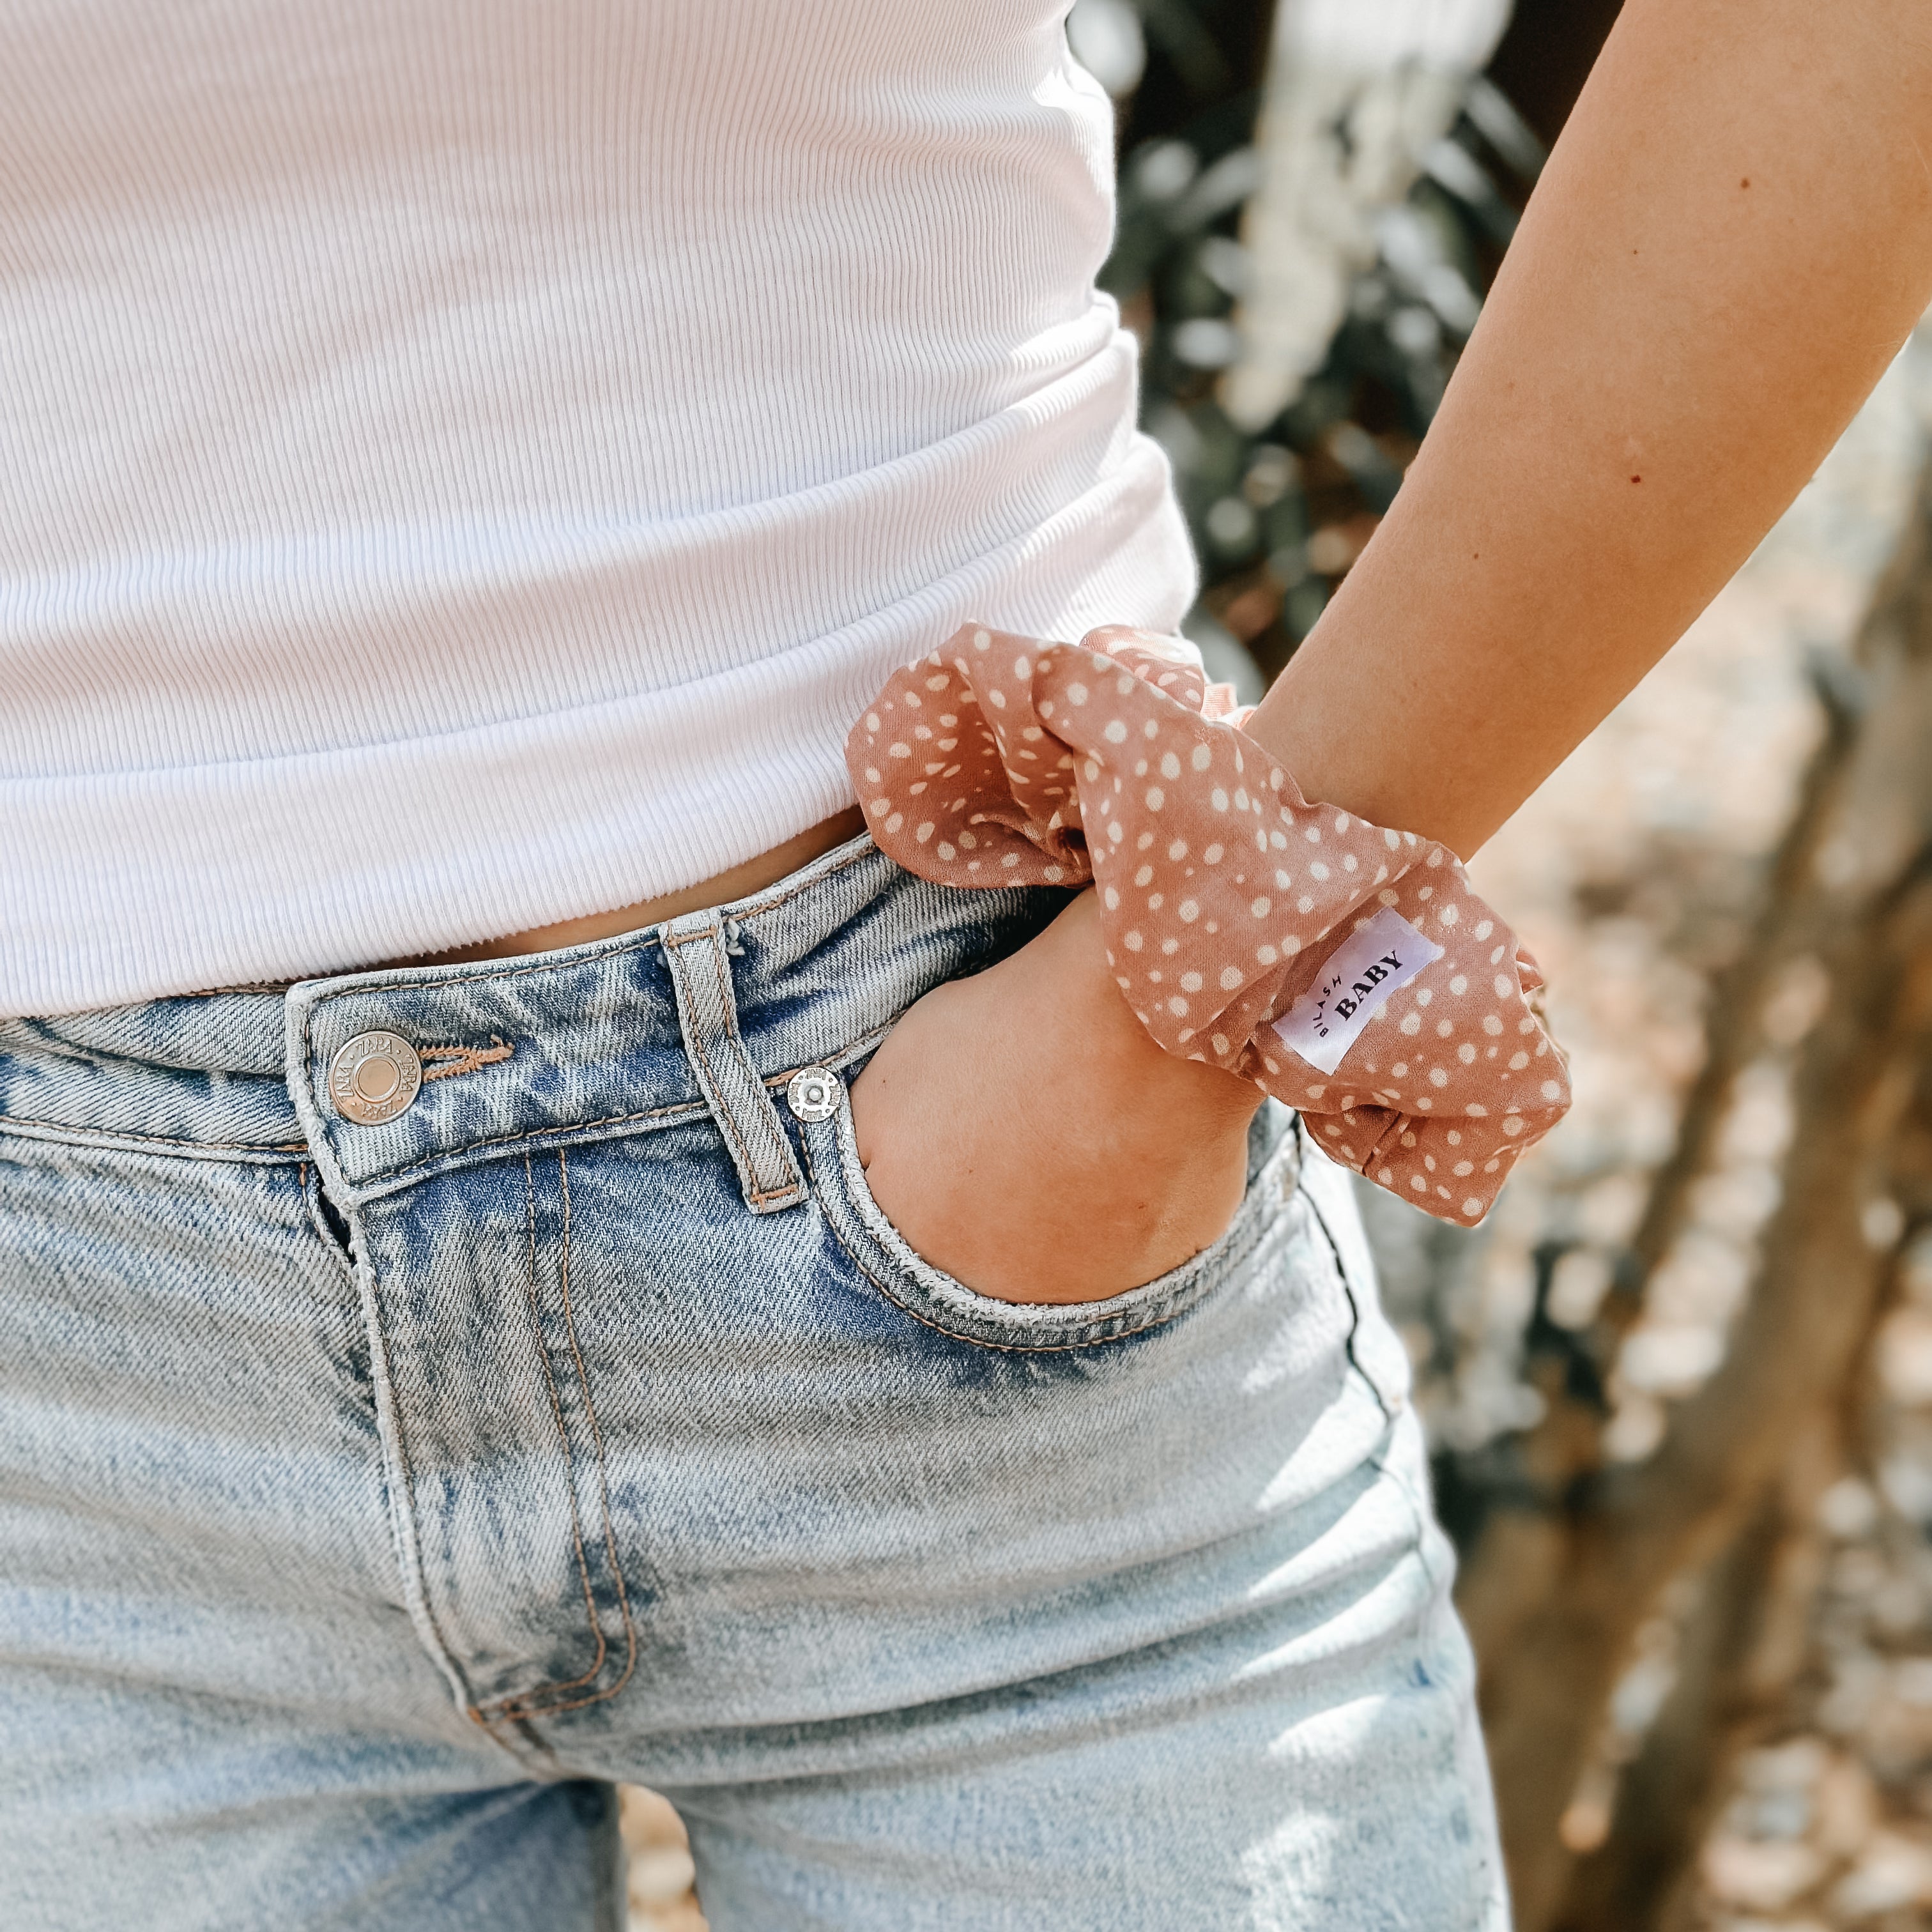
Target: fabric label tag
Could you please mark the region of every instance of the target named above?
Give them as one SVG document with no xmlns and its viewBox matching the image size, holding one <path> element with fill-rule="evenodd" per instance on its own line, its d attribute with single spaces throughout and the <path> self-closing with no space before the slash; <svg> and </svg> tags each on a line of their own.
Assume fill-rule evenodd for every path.
<svg viewBox="0 0 1932 1932">
<path fill-rule="evenodd" d="M 1353 933 L 1328 961 L 1316 983 L 1272 1024 L 1287 1046 L 1324 1074 L 1333 1074 L 1367 1024 L 1389 997 L 1444 955 L 1444 950 L 1393 910 L 1385 906 Z"/>
</svg>

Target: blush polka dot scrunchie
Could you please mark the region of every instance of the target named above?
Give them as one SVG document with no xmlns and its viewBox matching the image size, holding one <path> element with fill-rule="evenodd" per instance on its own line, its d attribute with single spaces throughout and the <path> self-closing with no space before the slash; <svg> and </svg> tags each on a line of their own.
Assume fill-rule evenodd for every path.
<svg viewBox="0 0 1932 1932">
<path fill-rule="evenodd" d="M 1238 1072 L 1300 1112 L 1330 1156 L 1438 1217 L 1468 1226 L 1487 1211 L 1515 1159 L 1562 1118 L 1570 1097 L 1564 1060 L 1531 1002 L 1543 982 L 1534 964 L 1442 845 L 1309 801 L 1177 641 L 1121 627 L 1094 630 L 1077 646 L 967 626 L 926 659 L 894 675 L 848 739 L 848 762 L 877 844 L 910 872 L 955 886 L 1096 884 L 1108 967 L 1142 1025 L 1166 1050 Z"/>
</svg>

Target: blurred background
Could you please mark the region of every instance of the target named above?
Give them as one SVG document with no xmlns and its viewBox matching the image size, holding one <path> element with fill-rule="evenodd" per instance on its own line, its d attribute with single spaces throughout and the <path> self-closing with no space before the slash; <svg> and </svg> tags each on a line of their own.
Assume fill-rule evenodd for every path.
<svg viewBox="0 0 1932 1932">
<path fill-rule="evenodd" d="M 1772 1927 L 1897 1932 L 1932 1925 L 1932 329 L 1922 328 L 1796 506 L 1672 656 L 1473 862 L 1476 886 L 1516 924 L 1551 980 L 1553 1028 L 1572 1052 L 1577 1102 L 1564 1127 L 1527 1158 L 1482 1228 L 1457 1230 L 1365 1186 L 1364 1207 L 1433 1441 L 1438 1506 L 1456 1542 L 1522 1932 L 1756 1932 Z M 1168 452 L 1202 567 L 1203 594 L 1186 626 L 1215 672 L 1253 699 L 1286 662 L 1387 509 L 1432 414 L 1540 166 L 1616 14 L 1612 0 L 1077 0 L 1069 38 L 1117 104 L 1120 216 L 1104 282 L 1143 345 L 1143 423 Z M 661 1800 L 626 1793 L 636 1932 L 701 1932 L 680 1826 Z"/>
</svg>

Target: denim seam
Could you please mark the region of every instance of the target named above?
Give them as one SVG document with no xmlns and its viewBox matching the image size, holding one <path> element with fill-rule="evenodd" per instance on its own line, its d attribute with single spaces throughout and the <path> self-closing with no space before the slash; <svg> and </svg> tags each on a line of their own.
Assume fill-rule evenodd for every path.
<svg viewBox="0 0 1932 1932">
<path fill-rule="evenodd" d="M 775 892 L 772 896 L 764 897 L 755 894 L 736 904 L 749 906 L 752 910 L 741 912 L 734 908 L 733 917 L 740 925 L 766 916 L 822 881 L 873 855 L 886 856 L 872 842 L 869 834 L 863 834 L 866 843 L 812 876 Z"/>
<path fill-rule="evenodd" d="M 372 1378 L 376 1383 L 379 1431 L 384 1408 L 383 1393 L 386 1389 L 401 1484 L 400 1498 L 391 1497 L 392 1534 L 396 1534 L 396 1516 L 401 1516 L 407 1536 L 406 1549 L 398 1549 L 398 1556 L 406 1555 L 412 1574 L 405 1579 L 406 1595 L 412 1592 L 422 1606 L 423 1618 L 435 1645 L 436 1660 L 463 1694 L 466 1708 L 475 1711 L 468 1680 L 438 1617 L 429 1592 L 404 1417 L 390 1369 L 388 1339 L 383 1330 L 374 1267 L 370 1264 L 364 1288 L 365 1317 L 370 1332 Z M 493 1740 L 514 1757 L 514 1750 L 492 1733 Z"/>
<path fill-rule="evenodd" d="M 532 1335 L 548 1392 L 563 1461 L 576 1564 L 595 1648 L 590 1666 L 574 1679 L 550 1681 L 476 1708 L 474 1714 L 484 1721 L 523 1716 L 527 1700 L 578 1688 L 596 1680 L 609 1653 L 590 1571 L 577 1496 L 575 1461 L 543 1326 L 538 1298 L 536 1226 L 536 1201 L 532 1160 L 525 1155 L 526 1205 L 526 1301 L 530 1316 Z"/>
<path fill-rule="evenodd" d="M 913 1307 L 878 1275 L 850 1244 L 832 1215 L 823 1215 L 825 1223 L 854 1268 L 896 1308 L 927 1328 L 971 1346 L 1011 1353 L 1070 1352 L 1126 1340 L 1164 1325 L 1205 1298 L 1210 1287 L 1192 1292 L 1184 1287 L 1156 1305 L 1147 1320 L 1132 1328 L 1089 1334 L 1075 1333 L 1066 1339 L 1052 1341 L 1024 1342 L 991 1340 L 946 1324 Z M 1246 1261 L 1264 1236 L 1265 1228 L 1258 1228 L 1252 1240 L 1224 1258 L 1229 1270 Z M 802 1144 L 817 1190 L 817 1166 L 807 1140 Z M 1096 1330 L 1106 1328 L 1104 1322 L 1084 1324 Z"/>
<path fill-rule="evenodd" d="M 637 1635 L 617 1547 L 614 1526 L 610 1512 L 605 1444 L 577 1332 L 568 1276 L 571 1250 L 571 1209 L 566 1151 L 560 1149 L 559 1165 L 565 1212 L 565 1240 L 561 1279 L 566 1330 L 584 1395 L 586 1412 L 596 1452 L 601 1512 L 604 1526 L 606 1550 L 627 1638 L 627 1658 L 625 1669 L 615 1684 L 597 1698 L 552 1708 L 568 1711 L 615 1694 L 628 1682 L 634 1670 L 638 1652 Z"/>
<path fill-rule="evenodd" d="M 486 1148 L 520 1144 L 555 1135 L 575 1136 L 601 1127 L 684 1114 L 709 1113 L 706 1104 L 702 1100 L 583 1122 L 566 1121 L 521 1133 L 459 1144 L 399 1168 L 379 1170 L 358 1185 L 366 1189 L 380 1185 L 385 1192 L 412 1176 Z"/>
<path fill-rule="evenodd" d="M 1337 1278 L 1350 1308 L 1350 1324 L 1345 1343 L 1345 1352 L 1350 1366 L 1373 1396 L 1387 1424 L 1394 1423 L 1394 1415 L 1388 1397 L 1357 1355 L 1356 1342 L 1361 1322 L 1360 1306 L 1340 1250 L 1327 1220 L 1312 1194 L 1302 1186 L 1298 1176 L 1297 1187 L 1329 1248 Z"/>
<path fill-rule="evenodd" d="M 130 1142 L 159 1148 L 176 1148 L 190 1150 L 192 1154 L 254 1155 L 279 1165 L 289 1164 L 309 1154 L 308 1142 L 266 1143 L 203 1141 L 186 1136 L 170 1136 L 111 1128 L 92 1128 L 70 1123 L 48 1121 L 23 1116 L 0 1116 L 0 1133 L 19 1130 L 25 1138 L 50 1138 L 80 1145 L 110 1146 Z"/>
<path fill-rule="evenodd" d="M 1284 1202 L 1300 1191 L 1305 1169 L 1303 1143 L 1298 1134 L 1283 1136 L 1246 1184 L 1234 1217 L 1220 1238 L 1167 1274 L 1184 1276 L 1138 1308 L 1085 1322 L 1042 1324 L 1043 1333 L 1074 1337 L 1060 1341 L 986 1341 L 967 1328 L 949 1326 L 950 1321 L 986 1324 L 1000 1334 L 1010 1334 L 1013 1322 L 1002 1312 L 954 1314 L 919 1276 L 920 1268 L 982 1301 L 988 1300 L 925 1261 L 910 1249 L 872 1194 L 862 1170 L 854 1177 L 858 1154 L 848 1106 L 836 1117 L 826 1132 L 834 1150 L 828 1169 L 838 1178 L 838 1199 L 876 1247 L 904 1274 L 892 1252 L 892 1240 L 908 1246 L 921 1299 L 938 1305 L 928 1325 L 961 1339 L 1019 1352 L 1102 1346 L 1162 1325 L 1208 1297 L 1228 1274 L 1246 1263 L 1268 1237 L 1274 1221 L 1262 1210 L 1260 1191 L 1264 1175 L 1281 1168 L 1276 1184 Z M 1164 1276 L 1127 1294 L 1144 1297 Z M 896 1305 L 914 1312 L 899 1294 L 887 1292 Z M 840 1245 L 857 1262 L 849 1243 L 839 1234 Z M 1217 1250 L 1222 1250 L 1211 1271 L 1208 1264 Z M 881 1241 L 880 1228 L 892 1238 Z M 1132 1320 L 1132 1326 L 1110 1325 Z"/>
<path fill-rule="evenodd" d="M 1172 1317 L 1174 1310 L 1165 1310 L 1138 1327 L 1105 1334 L 1080 1335 L 1064 1340 L 1027 1342 L 997 1341 L 948 1327 L 911 1306 L 891 1288 L 854 1250 L 830 1216 L 826 1222 L 839 1246 L 860 1274 L 905 1315 L 932 1330 L 974 1346 L 1010 1353 L 1070 1352 L 1128 1339 L 1162 1325 Z"/>
<path fill-rule="evenodd" d="M 1439 1575 L 1428 1549 L 1432 1514 L 1403 1473 L 1393 1465 L 1390 1449 L 1384 1448 L 1368 1460 L 1379 1476 L 1392 1483 L 1402 1498 L 1412 1526 L 1412 1551 L 1433 1588 L 1439 1592 L 1449 1587 L 1454 1577 Z M 1431 1608 L 1426 1601 L 1418 1610 L 1412 1636 L 1419 1642 L 1426 1634 Z M 1357 1371 L 1372 1394 L 1379 1395 L 1369 1377 Z M 1384 1419 L 1392 1421 L 1384 1408 Z"/>
<path fill-rule="evenodd" d="M 322 1244 L 342 1273 L 344 1280 L 352 1286 L 356 1279 L 352 1258 L 344 1250 L 340 1241 L 322 1220 L 309 1182 L 313 1162 L 305 1160 L 299 1165 L 298 1187 L 310 1224 Z"/>
<path fill-rule="evenodd" d="M 566 1330 L 595 1448 L 605 1545 L 627 1640 L 626 1666 L 613 1684 L 590 1695 L 563 1702 L 537 1702 L 552 1692 L 572 1690 L 592 1681 L 602 1670 L 608 1649 L 589 1574 L 577 1501 L 572 1455 L 544 1341 L 538 1325 L 536 1339 L 564 1448 L 574 1538 L 580 1570 L 597 1644 L 597 1658 L 590 1670 L 574 1679 L 549 1683 L 482 1708 L 475 1713 L 482 1723 L 559 1714 L 582 1708 L 614 1696 L 626 1686 L 634 1670 L 638 1651 L 637 1634 L 616 1549 L 614 1528 L 610 1511 L 607 1463 L 604 1441 L 576 1331 L 568 1278 L 571 1243 L 571 1217 L 566 1155 L 560 1149 L 559 1166 L 565 1221 L 560 1280 Z M 535 1317 L 534 1188 L 527 1157 L 526 1162 L 531 1220 L 531 1300 Z"/>
<path fill-rule="evenodd" d="M 872 1029 L 855 1040 L 790 1069 L 763 1077 L 763 1085 L 775 1092 L 785 1089 L 798 1072 L 811 1069 L 836 1071 L 874 1050 L 896 1024 L 896 1021 L 890 1021 Z"/>
<path fill-rule="evenodd" d="M 159 996 L 163 999 L 203 999 L 228 995 L 262 995 L 284 994 L 298 982 L 291 981 L 254 982 L 199 988 L 189 992 Z"/>
<path fill-rule="evenodd" d="M 1393 1432 L 1400 1420 L 1382 1403 L 1389 1444 L 1372 1459 L 1375 1467 L 1396 1485 L 1405 1500 L 1414 1530 L 1414 1554 L 1436 1589 L 1446 1592 L 1453 1588 L 1454 1574 L 1453 1558 L 1448 1571 L 1440 1572 L 1430 1552 L 1430 1531 L 1435 1526 L 1432 1508 L 1426 1492 L 1420 1492 L 1408 1475 L 1394 1466 Z M 1380 1392 L 1366 1372 L 1358 1370 L 1364 1382 L 1381 1403 Z M 1426 1611 L 1419 1613 L 1417 1636 L 1420 1637 L 1426 1626 Z"/>
<path fill-rule="evenodd" d="M 1400 1412 L 1357 1355 L 1356 1341 L 1361 1321 L 1360 1305 L 1338 1242 L 1313 1195 L 1298 1183 L 1298 1188 L 1330 1251 L 1336 1275 L 1348 1306 L 1351 1319 L 1344 1349 L 1351 1368 L 1377 1405 L 1387 1432 L 1396 1427 Z M 1403 1498 L 1414 1527 L 1414 1550 L 1418 1560 L 1433 1586 L 1444 1588 L 1449 1580 L 1438 1576 L 1427 1550 L 1431 1513 L 1403 1473 L 1394 1468 L 1385 1449 L 1370 1459 L 1377 1472 L 1394 1484 Z M 1421 1636 L 1426 1612 L 1419 1613 L 1416 1635 Z M 1295 1116 L 1298 1136 L 1303 1131 L 1300 1114 Z"/>
<path fill-rule="evenodd" d="M 910 1306 L 892 1290 L 853 1249 L 835 1222 L 828 1216 L 826 1222 L 842 1250 L 862 1276 L 903 1313 L 931 1330 L 972 1346 L 1008 1353 L 1066 1352 L 1083 1347 L 1096 1346 L 1098 1340 L 1028 1344 L 992 1341 L 948 1328 Z M 1104 1339 L 1126 1339 L 1124 1336 Z"/>
<path fill-rule="evenodd" d="M 532 1156 L 525 1155 L 527 1264 L 526 1294 L 533 1342 L 544 1378 L 564 1464 L 574 1556 L 596 1651 L 589 1668 L 573 1680 L 553 1680 L 480 1708 L 508 1715 L 518 1714 L 512 1708 L 527 1697 L 576 1688 L 593 1680 L 602 1670 L 608 1651 L 588 1566 L 577 1498 L 574 1456 L 543 1325 L 538 1299 L 534 1177 Z"/>
</svg>

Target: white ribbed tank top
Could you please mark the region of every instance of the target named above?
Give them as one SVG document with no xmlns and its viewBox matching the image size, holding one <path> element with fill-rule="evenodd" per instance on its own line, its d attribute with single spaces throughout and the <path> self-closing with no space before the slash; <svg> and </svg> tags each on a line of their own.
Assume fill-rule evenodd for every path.
<svg viewBox="0 0 1932 1932">
<path fill-rule="evenodd" d="M 1172 628 L 1190 598 L 1193 568 L 1161 455 L 1135 430 L 1135 350 L 1092 280 L 1111 236 L 1110 105 L 1067 52 L 1062 0 L 230 0 L 180 9 L 108 0 L 20 0 L 0 11 L 0 1014 L 62 1012 L 206 987 L 314 974 L 617 907 L 715 874 L 845 806 L 844 733 L 880 682 L 968 618 L 1063 638 L 1108 620 Z"/>
</svg>

